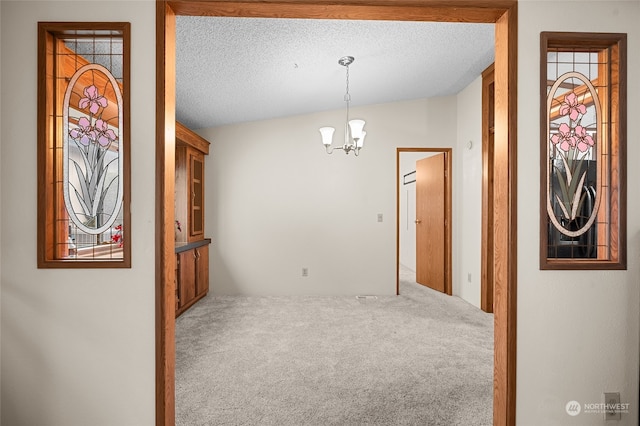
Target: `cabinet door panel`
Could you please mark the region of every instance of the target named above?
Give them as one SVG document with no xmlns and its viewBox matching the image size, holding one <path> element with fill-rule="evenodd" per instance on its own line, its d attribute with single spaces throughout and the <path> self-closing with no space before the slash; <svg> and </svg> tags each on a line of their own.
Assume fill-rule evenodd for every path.
<svg viewBox="0 0 640 426">
<path fill-rule="evenodd" d="M 180 301 L 180 307 L 182 307 L 189 303 L 195 297 L 196 293 L 195 280 L 196 282 L 196 261 L 195 250 L 188 250 L 190 251 L 183 252 L 178 255 L 179 257 Z"/>
<path fill-rule="evenodd" d="M 189 209 L 190 193 L 189 172 L 187 162 L 187 148 L 183 146 L 176 148 L 175 155 L 175 219 L 180 225 L 175 227 L 175 241 L 179 243 L 185 243 L 189 241 Z"/>
<path fill-rule="evenodd" d="M 199 296 L 207 293 L 209 289 L 209 250 L 208 246 L 203 246 L 196 249 L 198 254 L 196 264 L 197 269 L 196 276 L 196 294 Z"/>
<path fill-rule="evenodd" d="M 190 209 L 190 224 L 189 229 L 191 237 L 199 237 L 200 240 L 204 232 L 204 156 L 197 151 L 189 149 L 190 171 L 190 188 L 191 192 Z"/>
</svg>

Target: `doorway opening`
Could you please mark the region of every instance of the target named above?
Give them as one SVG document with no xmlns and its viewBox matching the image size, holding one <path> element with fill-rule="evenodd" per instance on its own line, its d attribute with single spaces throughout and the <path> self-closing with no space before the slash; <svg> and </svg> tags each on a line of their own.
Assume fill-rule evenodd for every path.
<svg viewBox="0 0 640 426">
<path fill-rule="evenodd" d="M 452 295 L 452 233 L 450 224 L 452 223 L 452 190 L 450 177 L 452 173 L 452 148 L 396 148 L 396 159 L 397 180 L 396 189 L 396 294 L 400 295 L 400 284 L 401 266 L 406 267 L 416 273 L 416 282 L 449 295 Z M 436 171 L 430 163 L 425 165 L 425 160 L 430 161 L 436 160 Z M 435 176 L 428 176 L 431 172 L 435 172 Z"/>
<path fill-rule="evenodd" d="M 517 0 L 480 0 L 472 2 L 441 2 L 429 0 L 401 0 L 375 5 L 357 0 L 341 0 L 330 3 L 320 0 L 242 2 L 236 1 L 161 0 L 156 3 L 156 203 L 155 223 L 156 227 L 156 425 L 175 425 L 175 299 L 174 286 L 175 262 L 173 225 L 174 221 L 175 79 L 175 15 L 323 19 L 355 19 L 495 23 L 495 87 L 494 204 L 493 226 L 494 242 L 494 376 L 493 425 L 515 425 L 516 379 L 517 201 L 516 197 L 517 175 L 516 125 L 517 121 Z"/>
</svg>

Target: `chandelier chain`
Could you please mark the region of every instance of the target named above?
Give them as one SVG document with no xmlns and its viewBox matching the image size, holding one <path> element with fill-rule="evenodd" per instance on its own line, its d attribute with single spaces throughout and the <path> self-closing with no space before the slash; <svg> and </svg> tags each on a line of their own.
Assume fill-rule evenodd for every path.
<svg viewBox="0 0 640 426">
<path fill-rule="evenodd" d="M 345 94 L 344 99 L 346 103 L 346 121 L 348 125 L 349 119 L 349 111 L 350 103 L 349 82 L 349 64 L 345 65 L 346 69 L 346 90 Z M 348 137 L 348 131 L 349 130 L 345 129 L 347 132 L 346 137 Z"/>
<path fill-rule="evenodd" d="M 349 86 L 349 67 L 350 66 L 346 65 L 346 86 L 345 101 L 350 101 Z"/>
</svg>

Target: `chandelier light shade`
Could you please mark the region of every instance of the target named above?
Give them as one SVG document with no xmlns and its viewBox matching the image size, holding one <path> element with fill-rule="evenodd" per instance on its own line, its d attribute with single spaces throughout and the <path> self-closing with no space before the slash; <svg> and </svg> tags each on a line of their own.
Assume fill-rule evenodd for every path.
<svg viewBox="0 0 640 426">
<path fill-rule="evenodd" d="M 344 97 L 346 104 L 346 121 L 344 127 L 344 142 L 342 146 L 333 146 L 333 135 L 336 129 L 332 127 L 321 127 L 319 130 L 321 134 L 323 144 L 328 154 L 332 154 L 335 149 L 343 150 L 347 154 L 353 151 L 355 156 L 358 156 L 360 150 L 364 145 L 364 140 L 367 133 L 364 131 L 365 121 L 361 119 L 354 119 L 350 120 L 349 112 L 351 98 L 349 91 L 349 65 L 354 62 L 354 57 L 350 56 L 346 56 L 339 59 L 338 63 L 346 68 L 346 91 Z"/>
<path fill-rule="evenodd" d="M 321 127 L 319 130 L 321 134 L 322 138 L 322 142 L 326 148 L 329 148 L 332 143 L 333 135 L 335 131 L 335 128 L 331 127 Z"/>
</svg>

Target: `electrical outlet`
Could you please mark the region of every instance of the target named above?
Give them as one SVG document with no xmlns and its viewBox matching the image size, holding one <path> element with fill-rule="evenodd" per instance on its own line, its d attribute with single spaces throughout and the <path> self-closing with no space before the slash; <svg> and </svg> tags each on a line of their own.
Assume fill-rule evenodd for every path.
<svg viewBox="0 0 640 426">
<path fill-rule="evenodd" d="M 472 277 L 471 273 L 468 273 L 468 275 L 467 279 L 470 284 L 472 281 Z"/>
<path fill-rule="evenodd" d="M 604 393 L 605 405 L 605 420 L 621 420 L 621 415 L 620 408 L 621 410 L 620 397 L 620 392 L 613 392 L 611 393 Z"/>
<path fill-rule="evenodd" d="M 383 214 L 381 213 L 380 212 L 377 216 L 377 221 L 379 222 L 383 222 Z"/>
<path fill-rule="evenodd" d="M 309 273 L 309 271 L 307 267 L 303 267 L 302 270 L 302 275 L 303 277 L 307 277 Z"/>
</svg>

